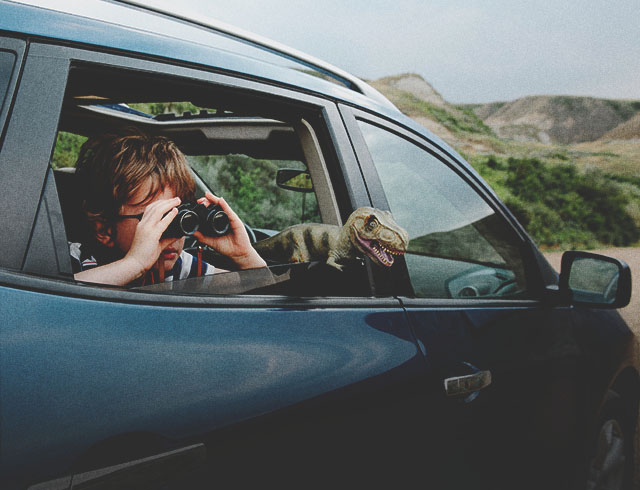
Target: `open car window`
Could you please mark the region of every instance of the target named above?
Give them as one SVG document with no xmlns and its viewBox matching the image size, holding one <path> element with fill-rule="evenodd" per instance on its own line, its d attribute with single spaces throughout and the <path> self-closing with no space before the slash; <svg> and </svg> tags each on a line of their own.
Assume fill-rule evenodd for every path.
<svg viewBox="0 0 640 490">
<path fill-rule="evenodd" d="M 196 179 L 196 199 L 208 191 L 225 198 L 243 222 L 252 243 L 277 234 L 287 227 L 302 223 L 343 224 L 318 134 L 323 130 L 321 119 L 313 108 L 283 106 L 277 101 L 224 87 L 173 78 L 155 78 L 146 73 L 83 65 L 71 68 L 56 144 L 51 163 L 62 208 L 67 239 L 70 244 L 84 241 L 88 232 L 74 168 L 82 144 L 90 137 L 133 126 L 149 134 L 165 136 L 176 144 L 185 155 Z M 322 262 L 288 265 L 288 260 L 267 260 L 270 271 L 234 271 L 234 263 L 188 236 L 183 250 L 228 273 L 220 272 L 209 278 L 174 279 L 174 284 L 157 284 L 143 290 L 174 294 L 238 294 L 253 293 L 305 295 L 369 295 L 370 289 L 363 261 L 357 261 L 345 270 L 358 278 L 353 281 L 340 278 L 341 271 L 322 272 L 327 266 Z M 335 287 L 336 280 L 350 287 Z"/>
<path fill-rule="evenodd" d="M 280 170 L 297 170 L 303 175 L 308 175 L 308 169 L 303 160 L 288 160 L 256 158 L 241 154 L 228 154 L 226 155 L 188 155 L 187 159 L 191 167 L 206 186 L 215 193 L 234 203 L 234 210 L 252 229 L 257 239 L 266 238 L 290 226 L 301 223 L 323 223 L 314 192 L 298 192 L 280 187 L 276 181 Z"/>
</svg>

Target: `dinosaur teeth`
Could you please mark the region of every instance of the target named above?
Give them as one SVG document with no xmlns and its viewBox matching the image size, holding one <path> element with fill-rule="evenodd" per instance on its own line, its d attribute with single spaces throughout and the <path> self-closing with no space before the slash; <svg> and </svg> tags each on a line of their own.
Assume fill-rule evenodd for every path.
<svg viewBox="0 0 640 490">
<path fill-rule="evenodd" d="M 384 264 L 386 266 L 391 266 L 394 261 L 389 249 L 383 245 L 377 242 L 373 242 L 371 248 L 375 255 L 378 259 L 380 263 Z M 382 253 L 380 249 L 385 250 L 386 254 Z"/>
<path fill-rule="evenodd" d="M 380 247 L 385 251 L 390 254 L 395 255 L 402 255 L 406 252 L 395 249 L 389 248 L 385 246 L 380 244 Z"/>
</svg>

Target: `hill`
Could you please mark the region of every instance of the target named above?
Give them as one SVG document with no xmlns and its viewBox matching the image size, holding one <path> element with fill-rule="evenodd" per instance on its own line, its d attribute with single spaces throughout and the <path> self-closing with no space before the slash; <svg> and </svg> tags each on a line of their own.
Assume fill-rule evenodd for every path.
<svg viewBox="0 0 640 490">
<path fill-rule="evenodd" d="M 619 125 L 615 128 L 605 133 L 601 139 L 606 140 L 619 140 L 640 139 L 640 112 L 628 120 Z"/>
<path fill-rule="evenodd" d="M 494 131 L 481 120 L 471 107 L 451 104 L 444 100 L 440 94 L 418 74 L 403 74 L 384 78 L 368 82 L 382 93 L 404 113 L 420 124 L 458 148 L 465 148 L 469 145 L 475 148 L 468 148 L 475 151 L 490 150 L 490 146 L 484 146 L 481 140 L 485 137 L 495 137 Z M 478 137 L 476 141 L 472 141 L 474 135 Z"/>
<path fill-rule="evenodd" d="M 597 140 L 610 131 L 626 122 L 640 111 L 640 101 L 621 101 L 583 97 L 561 96 L 531 96 L 498 105 L 494 103 L 476 107 L 474 112 L 501 137 L 518 141 L 567 144 L 584 142 Z"/>
<path fill-rule="evenodd" d="M 403 112 L 453 146 L 479 171 L 543 248 L 591 248 L 613 245 L 626 247 L 640 241 L 640 110 L 640 101 L 624 101 L 565 96 L 531 96 L 508 102 L 457 105 L 449 103 L 423 78 L 415 74 L 405 74 L 380 79 L 370 83 L 387 97 Z"/>
</svg>

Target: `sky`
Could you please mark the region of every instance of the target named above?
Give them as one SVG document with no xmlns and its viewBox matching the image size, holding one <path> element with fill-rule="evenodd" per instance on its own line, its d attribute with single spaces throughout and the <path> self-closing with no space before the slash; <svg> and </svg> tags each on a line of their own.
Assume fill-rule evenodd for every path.
<svg viewBox="0 0 640 490">
<path fill-rule="evenodd" d="M 372 79 L 404 73 L 420 74 L 448 101 L 454 103 L 480 103 L 511 100 L 528 95 L 574 95 L 621 99 L 640 99 L 640 0 L 492 0 L 228 0 L 179 0 L 180 8 L 242 28 L 312 55 L 364 79 Z M 176 0 L 141 0 L 145 3 L 175 9 Z"/>
</svg>

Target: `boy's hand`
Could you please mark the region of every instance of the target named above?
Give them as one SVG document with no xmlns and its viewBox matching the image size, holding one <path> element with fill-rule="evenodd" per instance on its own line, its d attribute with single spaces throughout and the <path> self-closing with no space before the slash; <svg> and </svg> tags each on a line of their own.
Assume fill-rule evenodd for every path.
<svg viewBox="0 0 640 490">
<path fill-rule="evenodd" d="M 178 212 L 177 207 L 181 201 L 179 196 L 171 199 L 154 201 L 146 208 L 140 221 L 137 226 L 130 248 L 125 257 L 126 260 L 134 261 L 141 268 L 143 273 L 152 268 L 158 260 L 161 253 L 167 246 L 176 240 L 176 238 L 160 238 Z"/>
<path fill-rule="evenodd" d="M 230 232 L 226 235 L 219 237 L 212 237 L 206 236 L 198 231 L 193 236 L 199 241 L 211 247 L 220 253 L 230 258 L 242 269 L 266 267 L 266 263 L 258 254 L 252 246 L 248 235 L 243 223 L 223 198 L 217 197 L 208 191 L 204 197 L 197 201 L 207 206 L 219 204 L 229 218 L 230 224 Z"/>
</svg>

